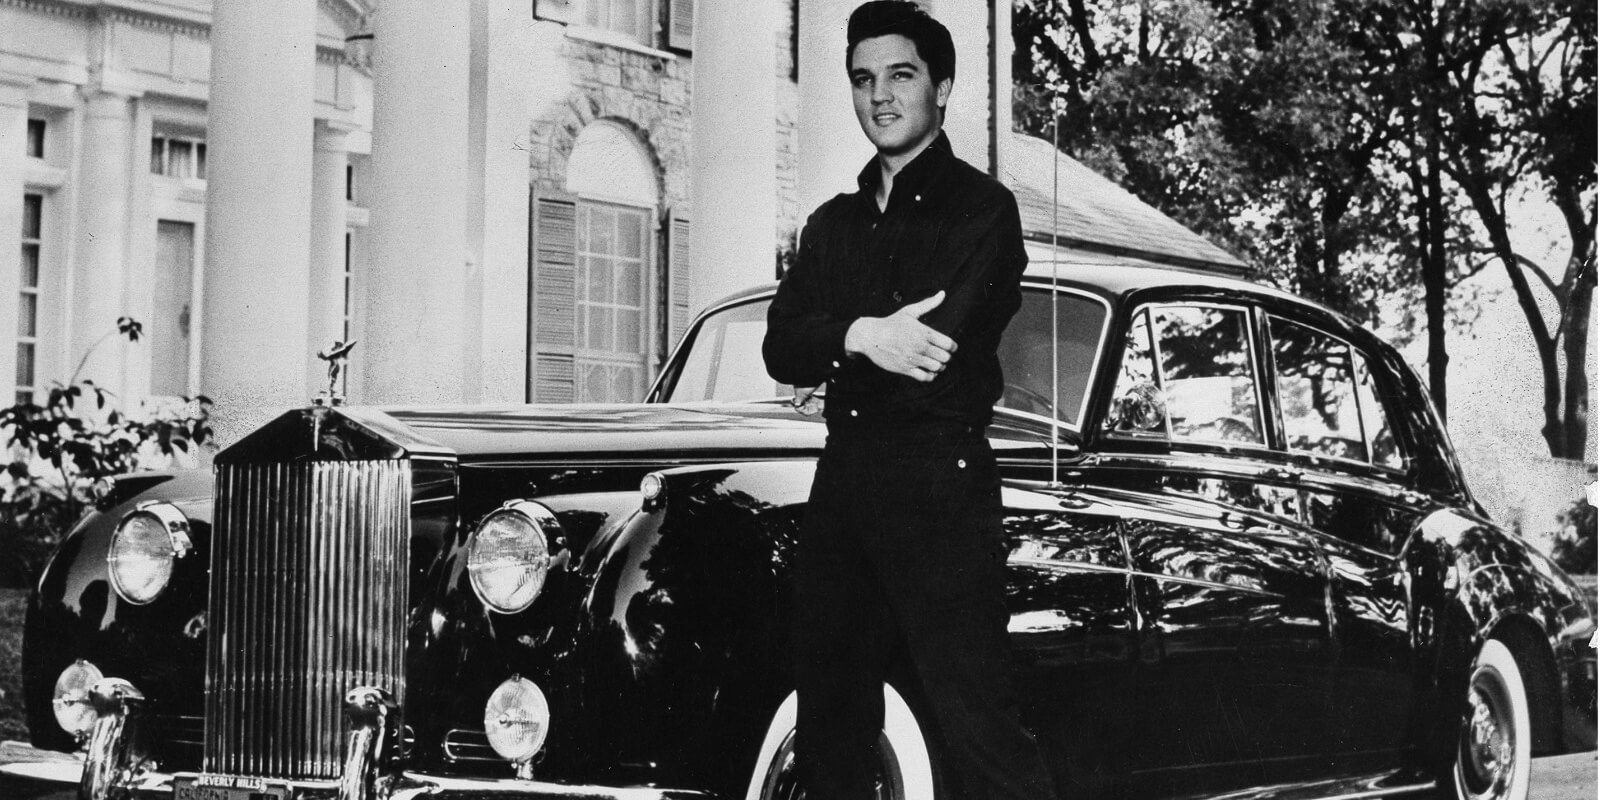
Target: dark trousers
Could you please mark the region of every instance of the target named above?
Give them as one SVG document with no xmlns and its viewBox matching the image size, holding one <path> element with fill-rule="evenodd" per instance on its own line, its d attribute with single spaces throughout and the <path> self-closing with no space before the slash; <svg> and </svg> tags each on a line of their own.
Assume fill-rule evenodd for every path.
<svg viewBox="0 0 1600 800">
<path fill-rule="evenodd" d="M 929 428 L 830 436 L 817 470 L 797 549 L 795 634 L 798 702 L 796 752 L 809 800 L 854 800 L 873 797 L 876 743 L 883 724 L 883 686 L 890 656 L 905 644 L 968 798 L 1038 800 L 1055 796 L 1035 742 L 1019 722 L 1012 684 L 1004 591 L 1005 571 L 998 472 L 983 432 L 949 425 Z"/>
</svg>

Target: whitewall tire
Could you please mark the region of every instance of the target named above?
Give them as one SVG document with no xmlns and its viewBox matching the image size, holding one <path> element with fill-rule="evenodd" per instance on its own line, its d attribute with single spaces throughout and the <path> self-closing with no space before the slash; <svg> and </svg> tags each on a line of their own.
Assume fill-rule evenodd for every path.
<svg viewBox="0 0 1600 800">
<path fill-rule="evenodd" d="M 934 797 L 934 773 L 927 745 L 917 720 L 902 696 L 891 686 L 885 684 L 884 728 L 879 741 L 880 768 L 882 775 L 879 800 L 923 800 Z M 794 733 L 797 714 L 797 695 L 791 692 L 776 712 L 765 736 L 745 796 L 746 800 L 797 800 L 804 796 L 797 786 L 794 765 Z"/>
<path fill-rule="evenodd" d="M 1529 788 L 1531 733 L 1526 687 L 1516 660 L 1505 644 L 1496 639 L 1485 643 L 1473 665 L 1467 689 L 1468 695 L 1456 738 L 1452 777 L 1457 800 L 1526 800 Z"/>
</svg>

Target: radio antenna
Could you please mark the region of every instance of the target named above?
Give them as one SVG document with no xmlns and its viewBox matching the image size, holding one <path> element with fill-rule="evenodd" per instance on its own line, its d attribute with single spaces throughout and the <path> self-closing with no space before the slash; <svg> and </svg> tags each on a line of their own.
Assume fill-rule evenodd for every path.
<svg viewBox="0 0 1600 800">
<path fill-rule="evenodd" d="M 1059 251 L 1059 170 L 1060 162 L 1059 139 L 1059 125 L 1061 114 L 1059 85 L 1051 98 L 1052 120 L 1052 183 L 1051 276 L 1050 306 L 1051 312 L 1051 395 L 1050 402 L 1051 424 L 1051 486 L 1059 488 L 1059 448 L 1060 444 L 1059 399 L 1059 296 L 1058 292 L 1060 256 Z"/>
</svg>

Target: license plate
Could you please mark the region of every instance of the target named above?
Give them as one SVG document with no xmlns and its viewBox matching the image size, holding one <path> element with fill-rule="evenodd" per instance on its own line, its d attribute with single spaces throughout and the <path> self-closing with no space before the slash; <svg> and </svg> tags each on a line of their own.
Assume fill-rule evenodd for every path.
<svg viewBox="0 0 1600 800">
<path fill-rule="evenodd" d="M 269 782 L 263 779 L 249 776 L 201 775 L 194 778 L 181 779 L 176 783 L 175 800 L 291 800 L 291 790 L 287 785 Z"/>
</svg>

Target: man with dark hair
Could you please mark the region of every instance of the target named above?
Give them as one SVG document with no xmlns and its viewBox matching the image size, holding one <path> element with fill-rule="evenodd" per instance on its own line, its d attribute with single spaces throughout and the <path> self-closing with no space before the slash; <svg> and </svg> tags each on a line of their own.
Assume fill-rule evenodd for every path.
<svg viewBox="0 0 1600 800">
<path fill-rule="evenodd" d="M 909 652 L 933 721 L 947 743 L 963 798 L 1051 798 L 1051 779 L 1032 738 L 1020 724 L 1010 674 L 1000 480 L 984 431 L 1003 386 L 996 350 L 1002 331 L 1020 304 L 1020 279 L 1026 260 L 1015 198 L 1000 183 L 956 158 L 941 127 L 956 65 L 950 32 L 911 2 L 882 0 L 861 5 L 848 20 L 846 63 L 858 123 L 878 153 L 858 175 L 858 191 L 833 197 L 812 213 L 803 232 L 798 257 L 771 303 L 763 355 L 772 378 L 799 387 L 826 385 L 827 442 L 816 473 L 796 555 L 794 641 L 799 709 L 796 745 L 801 778 L 811 800 L 853 800 L 874 797 L 875 747 L 884 720 L 883 686 L 894 653 Z M 796 406 L 802 408 L 811 391 L 799 389 Z"/>
</svg>

